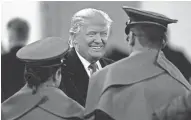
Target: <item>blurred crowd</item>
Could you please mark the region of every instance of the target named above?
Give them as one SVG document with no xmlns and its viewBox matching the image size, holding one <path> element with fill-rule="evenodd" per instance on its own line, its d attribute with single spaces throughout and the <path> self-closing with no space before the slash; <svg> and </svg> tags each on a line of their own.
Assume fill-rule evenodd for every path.
<svg viewBox="0 0 191 120">
<path fill-rule="evenodd" d="M 30 33 L 30 28 L 29 24 L 26 20 L 19 18 L 14 18 L 8 22 L 6 27 L 8 32 L 8 49 L 4 50 L 3 51 L 3 46 L 1 46 L 1 69 L 2 70 L 1 73 L 2 93 L 2 101 L 3 101 L 12 95 L 22 87 L 25 83 L 23 79 L 24 68 L 24 64 L 16 58 L 16 52 L 21 48 L 26 45 L 27 41 L 28 41 L 28 37 Z"/>
</svg>

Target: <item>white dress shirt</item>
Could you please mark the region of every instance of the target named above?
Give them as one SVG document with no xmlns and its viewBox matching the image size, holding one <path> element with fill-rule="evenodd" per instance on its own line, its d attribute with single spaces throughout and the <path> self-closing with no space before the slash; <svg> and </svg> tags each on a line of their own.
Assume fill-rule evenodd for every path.
<svg viewBox="0 0 191 120">
<path fill-rule="evenodd" d="M 76 51 L 77 55 L 82 63 L 89 77 L 91 76 L 91 74 L 89 68 L 88 68 L 91 63 L 89 62 L 84 58 Z M 96 63 L 98 67 L 97 71 L 101 69 L 102 69 L 101 65 L 99 61 L 96 62 Z"/>
</svg>

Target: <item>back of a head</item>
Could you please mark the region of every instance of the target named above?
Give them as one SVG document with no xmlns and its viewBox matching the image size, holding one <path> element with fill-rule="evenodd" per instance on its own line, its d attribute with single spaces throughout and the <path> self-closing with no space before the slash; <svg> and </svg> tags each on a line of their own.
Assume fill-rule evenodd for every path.
<svg viewBox="0 0 191 120">
<path fill-rule="evenodd" d="M 60 69 L 62 62 L 63 56 L 66 52 L 68 50 L 68 46 L 66 42 L 66 41 L 61 38 L 57 37 L 47 37 L 49 38 L 42 39 L 27 45 L 22 48 L 18 51 L 16 55 L 18 59 L 22 61 L 25 65 L 25 70 L 24 77 L 29 87 L 34 88 L 39 88 L 37 87 L 47 81 L 52 76 Z"/>
<path fill-rule="evenodd" d="M 13 35 L 12 36 L 12 37 L 16 37 L 14 38 L 10 38 L 11 41 L 12 40 L 17 40 L 17 42 L 26 42 L 28 38 L 29 34 L 30 27 L 29 26 L 28 22 L 26 20 L 19 18 L 15 18 L 11 20 L 10 20 L 7 25 L 7 28 L 10 33 L 8 34 L 10 34 L 9 37 L 11 37 L 11 35 L 11 34 L 15 34 Z"/>
<path fill-rule="evenodd" d="M 161 48 L 163 44 L 163 40 L 164 40 L 166 36 L 166 32 L 165 32 L 166 30 L 161 27 L 159 27 L 154 25 L 146 24 L 142 24 L 144 25 L 135 26 L 131 28 L 131 32 L 132 30 L 135 35 L 140 37 L 139 41 L 142 46 L 145 47 L 152 47 L 150 48 L 154 47 Z"/>
<path fill-rule="evenodd" d="M 59 68 L 60 70 L 61 66 L 62 65 L 58 65 L 47 67 L 35 66 L 31 66 L 25 65 L 25 67 L 24 78 L 27 84 L 30 88 L 36 87 L 36 88 L 47 81 L 48 81 L 48 80 L 50 77 L 55 75 Z"/>
<path fill-rule="evenodd" d="M 138 34 L 140 43 L 144 48 L 144 46 L 149 47 L 154 47 L 160 48 L 164 46 L 166 42 L 166 32 L 168 28 L 168 25 L 172 23 L 176 23 L 177 21 L 178 20 L 168 18 L 168 17 L 162 14 L 154 12 L 143 10 L 138 9 L 125 6 L 123 6 L 123 10 L 125 11 L 129 18 L 128 22 L 126 24 L 125 32 L 128 36 L 130 30 Z"/>
</svg>

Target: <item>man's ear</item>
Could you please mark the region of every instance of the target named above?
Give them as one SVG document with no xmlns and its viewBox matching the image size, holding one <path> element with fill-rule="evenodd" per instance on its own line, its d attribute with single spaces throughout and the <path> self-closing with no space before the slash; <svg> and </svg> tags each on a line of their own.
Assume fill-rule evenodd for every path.
<svg viewBox="0 0 191 120">
<path fill-rule="evenodd" d="M 61 74 L 61 67 L 57 70 L 56 74 L 59 78 Z"/>
<path fill-rule="evenodd" d="M 55 80 L 58 80 L 61 74 L 61 68 L 59 68 L 53 76 Z"/>
<path fill-rule="evenodd" d="M 129 40 L 129 44 L 132 46 L 136 45 L 135 44 L 135 38 L 136 40 L 134 33 L 130 33 L 132 34 L 130 39 Z"/>
</svg>

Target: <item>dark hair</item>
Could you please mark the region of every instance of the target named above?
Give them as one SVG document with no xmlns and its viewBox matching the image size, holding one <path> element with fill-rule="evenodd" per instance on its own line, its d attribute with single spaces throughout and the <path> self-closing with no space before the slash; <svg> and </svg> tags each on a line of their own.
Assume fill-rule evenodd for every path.
<svg viewBox="0 0 191 120">
<path fill-rule="evenodd" d="M 33 93 L 37 93 L 36 92 L 38 88 L 38 86 L 47 81 L 50 76 L 54 75 L 59 68 L 61 68 L 61 66 L 47 67 L 31 66 L 26 65 L 25 67 L 24 78 L 28 86 L 29 87 L 33 89 Z"/>
<path fill-rule="evenodd" d="M 29 26 L 28 22 L 26 20 L 19 18 L 15 18 L 11 20 L 10 20 L 7 25 L 8 30 L 9 29 L 13 29 L 16 33 L 16 34 L 19 39 L 17 40 L 21 41 L 24 41 L 28 39 L 29 29 L 30 29 Z"/>
<path fill-rule="evenodd" d="M 143 46 L 147 46 L 152 45 L 149 47 L 154 46 L 162 47 L 163 41 L 165 39 L 166 35 L 166 29 L 163 28 L 155 25 L 145 24 L 143 25 L 139 25 L 138 27 L 138 25 L 132 28 L 131 30 L 136 34 L 137 31 L 138 35 L 140 33 L 144 35 L 147 39 L 147 41 L 140 41 L 140 42 Z"/>
</svg>

